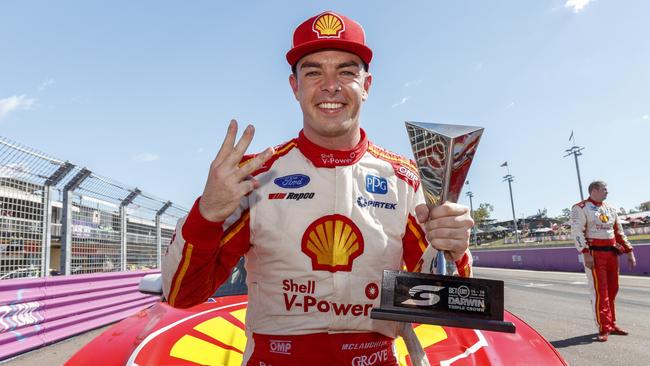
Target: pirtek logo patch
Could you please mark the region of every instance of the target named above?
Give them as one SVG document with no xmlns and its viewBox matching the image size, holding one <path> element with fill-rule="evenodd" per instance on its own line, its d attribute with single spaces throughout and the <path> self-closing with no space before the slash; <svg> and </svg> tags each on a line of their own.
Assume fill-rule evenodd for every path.
<svg viewBox="0 0 650 366">
<path fill-rule="evenodd" d="M 395 210 L 397 205 L 397 203 L 392 203 L 377 201 L 369 200 L 365 197 L 359 196 L 356 201 L 358 206 L 362 208 L 370 207 L 374 207 L 391 210 Z"/>
</svg>

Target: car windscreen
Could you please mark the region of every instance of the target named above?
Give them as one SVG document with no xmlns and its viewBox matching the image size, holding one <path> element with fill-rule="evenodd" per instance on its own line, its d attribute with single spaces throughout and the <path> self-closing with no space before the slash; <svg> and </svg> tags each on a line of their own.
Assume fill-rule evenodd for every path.
<svg viewBox="0 0 650 366">
<path fill-rule="evenodd" d="M 246 278 L 246 271 L 244 267 L 244 260 L 245 259 L 241 258 L 237 265 L 233 269 L 228 279 L 218 288 L 213 297 L 218 297 L 236 295 L 242 295 L 247 293 Z"/>
</svg>

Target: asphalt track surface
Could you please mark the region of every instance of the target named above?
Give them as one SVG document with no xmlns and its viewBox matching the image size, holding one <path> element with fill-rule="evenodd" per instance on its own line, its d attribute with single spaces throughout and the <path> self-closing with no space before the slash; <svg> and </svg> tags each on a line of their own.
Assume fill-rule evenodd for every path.
<svg viewBox="0 0 650 366">
<path fill-rule="evenodd" d="M 550 272 L 485 268 L 475 268 L 475 276 L 505 281 L 505 308 L 530 324 L 554 346 L 571 366 L 602 365 L 650 365 L 650 277 L 634 276 L 621 276 L 619 283 L 619 291 L 616 302 L 617 324 L 631 334 L 627 336 L 610 336 L 606 343 L 595 341 L 597 330 L 592 312 L 584 273 Z"/>
<path fill-rule="evenodd" d="M 617 299 L 617 321 L 620 326 L 630 332 L 629 336 L 611 336 L 608 342 L 600 343 L 595 340 L 596 328 L 589 302 L 585 275 L 581 273 L 551 272 L 482 268 L 475 268 L 475 277 L 481 277 L 502 280 L 505 284 L 505 305 L 507 309 L 531 325 L 554 345 L 571 366 L 602 365 L 650 365 L 650 277 L 621 276 L 619 293 Z M 2 366 L 19 366 L 61 365 L 73 354 L 108 327 L 104 327 L 25 354 L 1 363 Z M 527 355 L 520 355 L 524 360 Z"/>
</svg>

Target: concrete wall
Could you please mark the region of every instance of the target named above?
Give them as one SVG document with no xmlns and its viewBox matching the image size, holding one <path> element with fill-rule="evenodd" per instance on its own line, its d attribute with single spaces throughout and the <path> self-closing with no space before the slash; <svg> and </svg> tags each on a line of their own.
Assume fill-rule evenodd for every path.
<svg viewBox="0 0 650 366">
<path fill-rule="evenodd" d="M 474 265 L 480 267 L 488 267 L 522 269 L 577 272 L 583 272 L 582 257 L 572 245 L 571 247 L 540 248 L 525 248 L 496 250 L 476 249 L 472 250 Z M 637 266 L 633 269 L 629 268 L 627 261 L 627 255 L 619 256 L 620 274 L 629 274 L 646 275 L 650 274 L 650 243 L 633 243 Z"/>
</svg>

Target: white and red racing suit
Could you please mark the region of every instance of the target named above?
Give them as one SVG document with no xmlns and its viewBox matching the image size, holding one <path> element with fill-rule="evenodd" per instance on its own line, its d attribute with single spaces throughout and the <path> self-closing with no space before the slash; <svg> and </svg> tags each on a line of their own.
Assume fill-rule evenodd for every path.
<svg viewBox="0 0 650 366">
<path fill-rule="evenodd" d="M 591 295 L 591 300 L 599 332 L 609 332 L 613 330 L 616 322 L 615 309 L 615 299 L 618 289 L 618 278 L 619 274 L 618 255 L 622 253 L 630 253 L 633 249 L 625 235 L 615 209 L 604 202 L 597 202 L 590 198 L 576 204 L 572 207 L 571 220 L 571 229 L 577 250 L 581 253 L 589 253 L 593 256 L 594 264 L 592 269 L 585 268 Z"/>
<path fill-rule="evenodd" d="M 196 202 L 187 217 L 179 221 L 174 238 L 163 261 L 164 294 L 171 306 L 187 307 L 206 301 L 228 276 L 231 269 L 244 254 L 247 273 L 248 305 L 246 317 L 247 346 L 244 355 L 244 365 L 331 365 L 335 357 L 335 364 L 396 365 L 393 340 L 397 335 L 397 323 L 370 319 L 370 310 L 378 304 L 383 269 L 418 271 L 422 265 L 421 258 L 426 249 L 428 258 L 434 249 L 428 246 L 423 229 L 416 219 L 415 206 L 425 202 L 414 162 L 371 144 L 362 130 L 362 139 L 354 149 L 347 151 L 328 150 L 311 143 L 301 131 L 299 137 L 276 147 L 274 156 L 253 175 L 262 185 L 243 199 L 240 206 L 225 222 L 211 223 L 201 216 Z M 459 275 L 470 276 L 471 267 L 469 251 L 455 264 Z"/>
</svg>

